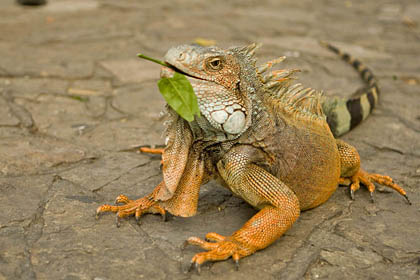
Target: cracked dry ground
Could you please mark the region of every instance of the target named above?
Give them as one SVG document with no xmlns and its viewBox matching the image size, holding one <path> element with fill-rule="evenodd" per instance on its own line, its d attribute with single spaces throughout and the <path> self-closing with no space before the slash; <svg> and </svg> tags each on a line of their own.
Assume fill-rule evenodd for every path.
<svg viewBox="0 0 420 280">
<path fill-rule="evenodd" d="M 317 279 L 420 279 L 420 273 L 420 84 L 420 4 L 416 1 L 228 1 L 115 1 L 52 1 L 42 8 L 22 8 L 7 0 L 0 1 L 0 279 Z M 341 187 L 327 203 L 316 209 L 305 212 L 291 230 L 272 246 L 242 260 L 237 273 L 231 261 L 204 265 L 201 276 L 186 272 L 190 259 L 200 249 L 191 247 L 182 252 L 179 247 L 188 236 L 201 236 L 210 231 L 229 234 L 240 227 L 256 211 L 212 182 L 202 188 L 198 215 L 188 219 L 174 217 L 164 224 L 159 217 L 151 215 L 144 217 L 139 227 L 131 217 L 116 229 L 114 215 L 104 215 L 98 222 L 93 215 L 98 205 L 110 202 L 121 192 L 135 199 L 149 193 L 160 180 L 159 157 L 150 157 L 134 152 L 133 146 L 163 142 L 161 136 L 163 128 L 159 113 L 164 104 L 156 86 L 160 67 L 136 59 L 135 54 L 140 51 L 160 58 L 170 46 L 189 42 L 199 37 L 216 40 L 220 46 L 240 45 L 255 41 L 265 43 L 258 55 L 264 61 L 284 54 L 289 57 L 283 66 L 303 69 L 300 77 L 306 85 L 325 90 L 326 94 L 350 94 L 362 84 L 355 71 L 316 44 L 320 38 L 335 43 L 365 61 L 379 77 L 382 93 L 380 105 L 365 122 L 343 138 L 360 149 L 365 169 L 390 175 L 407 190 L 413 205 L 409 207 L 400 196 L 380 188 L 375 195 L 377 203 L 371 204 L 366 190 L 358 191 L 355 202 L 349 199 L 347 189 Z"/>
</svg>

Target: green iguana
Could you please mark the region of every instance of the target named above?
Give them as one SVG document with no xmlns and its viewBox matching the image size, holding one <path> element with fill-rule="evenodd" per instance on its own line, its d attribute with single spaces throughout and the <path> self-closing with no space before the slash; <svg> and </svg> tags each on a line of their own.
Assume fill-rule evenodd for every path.
<svg viewBox="0 0 420 280">
<path fill-rule="evenodd" d="M 165 54 L 165 62 L 172 66 L 162 68 L 161 77 L 170 77 L 177 71 L 187 76 L 197 97 L 201 115 L 189 123 L 168 107 L 169 123 L 167 130 L 167 143 L 162 155 L 163 180 L 151 194 L 137 200 L 131 200 L 121 194 L 115 202 L 125 204 L 120 206 L 102 205 L 97 210 L 97 214 L 109 211 L 117 213 L 117 226 L 120 218 L 135 214 L 136 220 L 145 213 L 159 213 L 164 216 L 167 210 L 174 215 L 186 217 L 196 214 L 200 186 L 212 179 L 218 180 L 221 184 L 259 210 L 244 226 L 227 237 L 214 233 L 207 233 L 207 241 L 192 236 L 185 242 L 200 246 L 207 251 L 194 255 L 191 265 L 199 271 L 201 263 L 232 258 L 238 264 L 238 260 L 270 245 L 292 226 L 299 216 L 301 211 L 313 208 L 327 201 L 340 183 L 350 185 L 351 198 L 361 183 L 366 186 L 372 197 L 375 187 L 374 182 L 390 187 L 408 199 L 405 191 L 388 176 L 368 173 L 361 168 L 359 155 L 355 148 L 341 140 L 336 140 L 332 134 L 341 135 L 352 128 L 365 118 L 377 103 L 379 91 L 373 74 L 361 63 L 328 44 L 326 46 L 356 68 L 370 88 L 357 98 L 346 100 L 324 98 L 315 90 L 291 83 L 291 77 L 296 70 L 271 70 L 272 65 L 283 59 L 278 59 L 257 67 L 254 53 L 257 46 L 253 44 L 249 46 L 225 49 L 192 45 L 184 45 L 172 48 Z"/>
</svg>

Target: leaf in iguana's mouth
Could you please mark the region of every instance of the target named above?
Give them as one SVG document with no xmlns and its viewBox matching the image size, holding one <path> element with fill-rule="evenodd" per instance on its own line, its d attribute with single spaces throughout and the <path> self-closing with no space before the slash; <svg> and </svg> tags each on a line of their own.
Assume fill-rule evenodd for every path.
<svg viewBox="0 0 420 280">
<path fill-rule="evenodd" d="M 159 90 L 170 107 L 176 111 L 181 117 L 190 122 L 194 120 L 194 115 L 200 115 L 199 109 L 196 96 L 192 87 L 190 83 L 187 78 L 183 75 L 175 71 L 173 77 L 169 78 L 164 77 L 159 80 L 158 83 Z"/>
<path fill-rule="evenodd" d="M 184 73 L 180 73 L 180 70 L 170 65 L 169 64 L 153 58 L 151 58 L 142 54 L 138 54 L 138 57 L 151 61 L 174 70 L 174 75 L 171 77 L 162 77 L 158 82 L 158 88 L 165 100 L 171 108 L 175 110 L 181 117 L 190 122 L 194 120 L 194 115 L 200 116 L 199 106 L 198 108 L 197 98 L 191 85 L 189 81 L 185 76 Z"/>
</svg>

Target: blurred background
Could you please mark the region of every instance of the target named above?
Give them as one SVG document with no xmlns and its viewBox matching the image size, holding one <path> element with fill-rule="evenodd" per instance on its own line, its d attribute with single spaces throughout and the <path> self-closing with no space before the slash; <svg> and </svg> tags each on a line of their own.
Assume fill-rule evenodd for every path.
<svg viewBox="0 0 420 280">
<path fill-rule="evenodd" d="M 0 279 L 240 279 L 412 279 L 418 279 L 420 254 L 419 228 L 420 134 L 420 4 L 417 0 L 381 1 L 284 0 L 276 1 L 177 0 L 173 1 L 125 0 L 52 0 L 34 5 L 36 1 L 0 0 Z M 367 120 L 343 138 L 358 148 L 366 170 L 389 174 L 406 189 L 414 204 L 409 208 L 399 196 L 379 188 L 375 205 L 371 204 L 366 191 L 360 191 L 355 202 L 350 201 L 347 189 L 342 188 L 323 206 L 305 213 L 289 232 L 272 246 L 241 261 L 241 268 L 237 273 L 231 261 L 209 264 L 203 267 L 201 276 L 186 272 L 191 258 L 200 249 L 191 247 L 182 252 L 178 247 L 189 235 L 203 237 L 209 230 L 228 235 L 241 226 L 256 211 L 213 182 L 202 188 L 198 216 L 187 219 L 174 217 L 164 224 L 155 216 L 144 217 L 140 227 L 131 219 L 124 220 L 120 229 L 116 229 L 113 215 L 104 215 L 98 222 L 94 218 L 95 209 L 101 204 L 112 202 L 120 192 L 134 199 L 149 193 L 160 180 L 159 158 L 137 153 L 137 146 L 163 143 L 162 110 L 165 104 L 157 89 L 159 66 L 135 57 L 140 52 L 160 59 L 171 46 L 188 43 L 214 44 L 227 47 L 259 42 L 264 44 L 257 54 L 260 63 L 284 55 L 288 58 L 278 67 L 302 69 L 299 80 L 307 86 L 324 90 L 325 94 L 349 96 L 363 84 L 354 70 L 318 44 L 319 39 L 331 42 L 365 62 L 378 77 L 382 91 L 380 105 Z"/>
</svg>

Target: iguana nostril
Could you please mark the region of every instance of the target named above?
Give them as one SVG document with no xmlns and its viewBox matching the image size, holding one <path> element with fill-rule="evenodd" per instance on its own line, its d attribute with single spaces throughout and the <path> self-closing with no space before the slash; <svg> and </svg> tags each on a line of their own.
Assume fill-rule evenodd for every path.
<svg viewBox="0 0 420 280">
<path fill-rule="evenodd" d="M 182 52 L 181 52 L 178 57 L 178 60 L 182 61 L 185 60 L 186 56 L 186 54 Z"/>
</svg>

